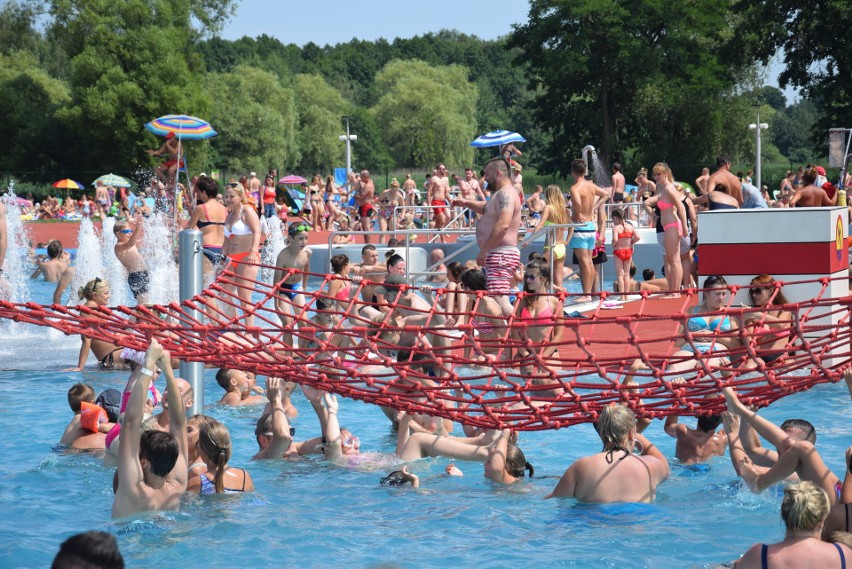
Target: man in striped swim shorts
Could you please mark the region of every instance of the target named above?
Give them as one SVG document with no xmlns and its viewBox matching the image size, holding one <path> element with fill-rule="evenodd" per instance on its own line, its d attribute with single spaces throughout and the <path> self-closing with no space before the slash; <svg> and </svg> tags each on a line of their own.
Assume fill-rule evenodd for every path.
<svg viewBox="0 0 852 569">
<path fill-rule="evenodd" d="M 485 269 L 488 291 L 500 295 L 495 297 L 504 315 L 508 317 L 512 311 L 509 295 L 511 291 L 510 281 L 511 277 L 520 264 L 520 252 L 518 248 L 518 233 L 521 221 L 521 206 L 518 194 L 513 185 L 510 165 L 504 157 L 500 156 L 489 161 L 485 168 L 485 181 L 493 196 L 489 201 L 484 202 L 467 199 L 455 199 L 452 205 L 466 207 L 480 215 L 476 230 L 477 240 L 480 251 L 477 257 L 477 263 Z"/>
</svg>

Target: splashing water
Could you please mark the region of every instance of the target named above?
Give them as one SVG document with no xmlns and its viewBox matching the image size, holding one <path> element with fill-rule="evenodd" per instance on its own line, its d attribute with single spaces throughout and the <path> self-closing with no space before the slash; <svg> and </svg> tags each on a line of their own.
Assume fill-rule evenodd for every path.
<svg viewBox="0 0 852 569">
<path fill-rule="evenodd" d="M 179 289 L 178 267 L 174 257 L 173 234 L 167 216 L 162 213 L 158 213 L 145 220 L 144 232 L 141 242 L 140 251 L 146 263 L 150 281 L 147 302 L 155 304 L 165 304 L 178 301 Z"/>
<path fill-rule="evenodd" d="M 612 186 L 611 178 L 608 174 L 608 171 L 603 163 L 599 158 L 596 151 L 592 150 L 591 153 L 591 164 L 589 165 L 591 174 L 592 181 L 597 185 L 603 188 Z"/>
<path fill-rule="evenodd" d="M 31 242 L 21 218 L 20 208 L 17 203 L 17 197 L 14 192 L 14 181 L 10 181 L 8 188 L 8 194 L 3 198 L 7 212 L 7 248 L 5 261 L 2 267 L 5 283 L 0 283 L 0 297 L 4 297 L 16 303 L 24 303 L 30 300 L 29 290 L 27 284 L 27 280 L 32 270 L 32 262 L 30 258 Z"/>
<path fill-rule="evenodd" d="M 287 244 L 287 240 L 284 234 L 283 225 L 279 217 L 273 216 L 266 220 L 269 232 L 266 243 L 263 247 L 261 261 L 263 265 L 274 266 L 277 260 L 279 254 Z M 262 269 L 260 279 L 265 282 L 271 283 L 274 275 L 274 270 L 266 268 Z"/>
<path fill-rule="evenodd" d="M 96 233 L 94 226 L 90 219 L 86 218 L 81 221 L 78 237 L 77 253 L 75 259 L 75 273 L 71 285 L 71 295 L 69 299 L 69 304 L 76 304 L 77 291 L 95 277 L 106 278 L 103 267 L 101 240 Z M 114 284 L 111 288 L 117 288 Z"/>
</svg>

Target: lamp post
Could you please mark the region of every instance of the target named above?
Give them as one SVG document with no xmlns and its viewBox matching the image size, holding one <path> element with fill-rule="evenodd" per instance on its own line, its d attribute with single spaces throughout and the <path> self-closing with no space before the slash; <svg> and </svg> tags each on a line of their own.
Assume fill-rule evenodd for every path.
<svg viewBox="0 0 852 569">
<path fill-rule="evenodd" d="M 759 102 L 755 102 L 754 106 L 757 114 L 757 122 L 755 123 L 749 124 L 749 129 L 756 130 L 756 154 L 755 177 L 757 190 L 762 191 L 761 178 L 761 130 L 768 129 L 768 123 L 761 123 L 759 114 L 761 105 Z"/>
<path fill-rule="evenodd" d="M 346 142 L 346 168 L 347 176 L 351 171 L 351 141 L 357 141 L 357 135 L 350 134 L 350 116 L 344 116 L 343 118 L 346 122 L 346 135 L 339 135 L 339 140 Z"/>
</svg>

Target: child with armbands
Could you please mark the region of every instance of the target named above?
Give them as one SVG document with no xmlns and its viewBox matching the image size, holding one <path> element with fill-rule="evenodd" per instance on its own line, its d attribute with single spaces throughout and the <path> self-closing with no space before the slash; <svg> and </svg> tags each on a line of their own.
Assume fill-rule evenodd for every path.
<svg viewBox="0 0 852 569">
<path fill-rule="evenodd" d="M 68 403 L 74 413 L 74 416 L 65 430 L 59 444 L 80 450 L 101 450 L 105 448 L 105 436 L 113 426 L 106 410 L 95 402 L 95 392 L 89 384 L 77 383 L 68 390 Z"/>
</svg>

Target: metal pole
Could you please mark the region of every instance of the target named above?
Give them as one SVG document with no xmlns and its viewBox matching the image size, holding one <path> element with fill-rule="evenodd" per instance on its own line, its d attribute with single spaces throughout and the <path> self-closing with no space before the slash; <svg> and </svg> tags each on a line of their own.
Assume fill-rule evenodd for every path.
<svg viewBox="0 0 852 569">
<path fill-rule="evenodd" d="M 759 112 L 759 106 L 757 109 L 756 136 L 756 186 L 760 192 L 762 188 L 761 181 L 761 126 Z"/>
<path fill-rule="evenodd" d="M 346 116 L 346 167 L 347 177 L 351 170 L 351 148 L 350 127 L 350 123 L 349 118 L 350 117 Z"/>
<path fill-rule="evenodd" d="M 188 300 L 202 291 L 202 241 L 201 232 L 196 229 L 187 229 L 180 232 L 179 237 L 179 295 L 180 301 Z M 202 413 L 204 408 L 203 367 L 202 362 L 195 362 L 181 361 L 180 366 L 180 374 L 192 387 L 194 392 L 193 403 L 189 410 L 190 415 Z M 197 310 L 186 307 L 186 312 L 189 322 L 199 320 L 199 314 Z"/>
</svg>

